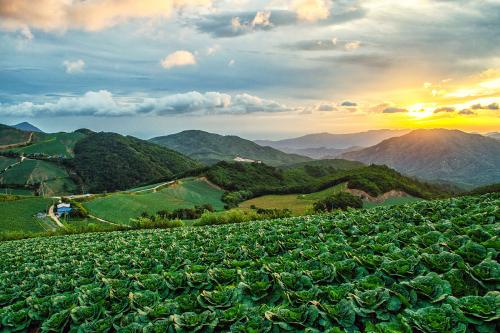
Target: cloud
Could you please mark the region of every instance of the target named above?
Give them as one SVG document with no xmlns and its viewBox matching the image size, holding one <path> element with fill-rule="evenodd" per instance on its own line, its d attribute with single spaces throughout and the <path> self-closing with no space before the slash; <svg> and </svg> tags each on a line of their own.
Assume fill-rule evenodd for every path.
<svg viewBox="0 0 500 333">
<path fill-rule="evenodd" d="M 341 106 L 348 107 L 356 107 L 357 105 L 357 103 L 355 102 L 349 101 L 345 101 L 341 103 Z"/>
<path fill-rule="evenodd" d="M 228 63 L 228 67 L 233 67 L 235 64 L 236 63 L 234 59 L 231 59 Z"/>
<path fill-rule="evenodd" d="M 469 109 L 462 109 L 464 110 L 460 110 L 458 113 L 458 114 L 463 115 L 475 115 L 477 114 L 473 111 Z"/>
<path fill-rule="evenodd" d="M 65 67 L 66 73 L 71 74 L 83 72 L 85 65 L 86 65 L 84 61 L 80 59 L 74 61 L 66 60 L 62 63 Z"/>
<path fill-rule="evenodd" d="M 321 111 L 326 112 L 335 111 L 339 110 L 333 105 L 329 104 L 319 104 L 321 105 L 317 105 L 316 108 L 317 111 Z"/>
<path fill-rule="evenodd" d="M 404 113 L 408 112 L 408 110 L 404 108 L 394 107 L 388 107 L 383 110 L 382 113 L 392 114 L 397 113 Z"/>
<path fill-rule="evenodd" d="M 396 61 L 391 57 L 379 54 L 344 54 L 346 55 L 334 56 L 324 56 L 312 58 L 311 60 L 334 63 L 341 65 L 348 65 L 357 67 L 361 66 L 378 69 L 383 69 L 393 65 Z"/>
<path fill-rule="evenodd" d="M 485 110 L 499 110 L 500 108 L 498 103 L 492 103 L 488 105 L 475 104 L 470 107 L 471 109 L 476 110 L 484 109 Z"/>
<path fill-rule="evenodd" d="M 330 14 L 330 2 L 326 0 L 295 0 L 292 4 L 292 9 L 297 15 L 297 19 L 304 21 L 313 22 L 326 19 Z"/>
<path fill-rule="evenodd" d="M 345 44 L 344 47 L 346 50 L 351 51 L 357 49 L 361 46 L 361 42 L 359 41 L 353 41 Z"/>
<path fill-rule="evenodd" d="M 141 98 L 131 99 L 115 97 L 107 90 L 90 91 L 81 96 L 75 97 L 62 97 L 51 102 L 39 103 L 25 102 L 17 104 L 0 104 L 0 116 L 25 117 L 60 116 L 85 116 L 108 117 L 142 115 L 155 115 L 160 116 L 197 114 L 198 115 L 223 114 L 245 114 L 261 112 L 268 113 L 298 111 L 298 109 L 289 107 L 278 102 L 243 93 L 232 96 L 228 94 L 217 92 L 210 92 L 202 93 L 195 91 L 170 95 L 154 98 Z"/>
<path fill-rule="evenodd" d="M 246 34 L 262 31 L 270 31 L 279 27 L 302 24 L 306 21 L 300 19 L 296 11 L 284 9 L 274 9 L 266 11 L 251 11 L 225 12 L 207 15 L 191 20 L 192 24 L 194 24 L 198 31 L 210 34 L 214 37 L 220 38 L 237 37 Z M 329 16 L 325 19 L 316 22 L 313 24 L 322 26 L 337 25 L 365 17 L 366 11 L 354 1 L 349 3 L 339 2 L 333 3 Z"/>
<path fill-rule="evenodd" d="M 127 0 L 104 0 L 82 1 L 60 0 L 0 0 L 0 25 L 3 29 L 16 30 L 29 27 L 46 31 L 57 31 L 71 29 L 82 29 L 90 31 L 96 31 L 113 26 L 119 23 L 135 18 L 169 17 L 175 10 L 193 6 L 206 6 L 211 4 L 211 0 L 149 0 L 145 1 Z"/>
<path fill-rule="evenodd" d="M 435 113 L 435 114 L 438 113 L 447 112 L 445 113 L 455 112 L 455 108 L 453 107 L 439 107 L 441 108 L 437 108 L 432 112 Z"/>
<path fill-rule="evenodd" d="M 168 55 L 163 59 L 161 61 L 161 66 L 166 69 L 171 69 L 169 68 L 191 65 L 195 65 L 196 63 L 196 58 L 191 52 L 183 50 L 181 50 L 172 53 Z"/>
<path fill-rule="evenodd" d="M 358 43 L 358 48 L 361 42 L 343 41 L 339 40 L 336 38 L 332 39 L 303 40 L 292 44 L 285 45 L 284 48 L 305 51 L 325 51 L 346 50 L 350 50 L 352 46 L 348 46 L 354 43 Z"/>
</svg>

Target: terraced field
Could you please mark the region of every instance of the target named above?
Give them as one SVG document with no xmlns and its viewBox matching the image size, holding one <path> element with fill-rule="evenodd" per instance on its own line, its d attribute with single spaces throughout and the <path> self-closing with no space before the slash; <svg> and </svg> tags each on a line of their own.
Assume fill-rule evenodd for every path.
<svg viewBox="0 0 500 333">
<path fill-rule="evenodd" d="M 71 193 L 76 190 L 76 186 L 69 176 L 65 169 L 56 164 L 45 161 L 26 159 L 21 163 L 1 174 L 0 175 L 0 185 L 29 185 L 35 185 L 43 182 L 43 190 L 45 195 L 52 195 L 64 193 Z"/>
<path fill-rule="evenodd" d="M 425 201 L 409 205 L 340 212 L 332 214 L 208 227 L 84 234 L 0 243 L 0 331 L 83 332 L 356 332 L 494 333 L 499 331 L 500 307 L 500 265 L 498 261 L 498 224 L 500 220 L 500 194 L 437 201 Z"/>
<path fill-rule="evenodd" d="M 60 132 L 61 133 L 41 134 L 37 134 L 35 142 L 27 146 L 10 150 L 26 154 L 41 154 L 51 156 L 59 156 L 67 158 L 71 158 L 75 155 L 73 150 L 76 142 L 85 137 L 85 134 L 77 132 L 68 133 Z"/>
<path fill-rule="evenodd" d="M 12 231 L 27 232 L 41 232 L 46 231 L 54 227 L 49 218 L 41 219 L 34 216 L 38 213 L 46 212 L 48 207 L 52 204 L 53 200 L 51 199 L 36 197 L 26 197 L 22 199 L 13 201 L 2 201 L 2 195 L 0 195 L 0 232 Z"/>
<path fill-rule="evenodd" d="M 217 210 L 223 209 L 224 205 L 221 199 L 223 191 L 200 179 L 186 179 L 180 181 L 176 184 L 160 190 L 156 192 L 148 191 L 138 193 L 126 192 L 122 192 L 94 199 L 83 204 L 93 215 L 111 222 L 124 224 L 128 224 L 131 218 L 136 218 L 144 212 L 149 214 L 153 214 L 161 210 L 173 210 L 179 208 L 188 208 L 196 206 L 194 205 L 210 204 Z M 151 187 L 143 187 L 142 189 L 147 189 Z"/>
</svg>

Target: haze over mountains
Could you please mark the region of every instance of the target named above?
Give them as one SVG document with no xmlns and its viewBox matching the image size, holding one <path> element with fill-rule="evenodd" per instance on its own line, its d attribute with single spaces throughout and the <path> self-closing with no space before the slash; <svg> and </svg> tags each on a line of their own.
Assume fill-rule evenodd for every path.
<svg viewBox="0 0 500 333">
<path fill-rule="evenodd" d="M 180 152 L 192 158 L 208 164 L 212 164 L 219 161 L 231 161 L 237 156 L 248 159 L 258 160 L 273 166 L 303 162 L 311 159 L 307 157 L 293 154 L 289 154 L 273 148 L 259 145 L 251 141 L 232 135 L 224 136 L 203 131 L 197 130 L 189 130 L 175 134 L 157 137 L 150 139 L 149 141 L 169 148 Z"/>
<path fill-rule="evenodd" d="M 477 134 L 471 134 L 456 130 L 434 129 L 432 130 L 416 130 L 402 136 L 388 139 L 374 146 L 357 151 L 343 154 L 341 158 L 360 161 L 367 164 L 384 164 L 405 174 L 429 180 L 449 181 L 468 187 L 484 185 L 500 181 L 500 141 Z"/>
<path fill-rule="evenodd" d="M 344 134 L 320 133 L 307 135 L 295 138 L 274 141 L 270 140 L 255 140 L 256 143 L 263 146 L 269 146 L 283 151 L 289 153 L 294 153 L 318 159 L 323 158 L 334 158 L 346 152 L 359 149 L 377 144 L 386 139 L 408 133 L 410 130 L 393 130 L 384 129 L 380 130 L 372 130 L 364 132 Z"/>
</svg>

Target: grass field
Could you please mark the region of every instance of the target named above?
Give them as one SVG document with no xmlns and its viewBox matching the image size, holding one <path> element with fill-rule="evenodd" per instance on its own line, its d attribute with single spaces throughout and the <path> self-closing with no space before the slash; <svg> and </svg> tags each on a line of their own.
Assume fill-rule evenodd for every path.
<svg viewBox="0 0 500 333">
<path fill-rule="evenodd" d="M 49 230 L 52 225 L 50 219 L 37 219 L 34 215 L 41 212 L 45 212 L 53 201 L 52 199 L 36 197 L 27 197 L 22 199 L 13 201 L 0 201 L 0 232 L 11 231 L 34 232 L 40 232 Z"/>
<path fill-rule="evenodd" d="M 44 182 L 44 195 L 64 194 L 74 192 L 76 188 L 74 182 L 70 179 L 68 174 L 65 169 L 54 163 L 38 160 L 26 159 L 21 163 L 10 169 L 0 175 L 0 184 L 9 185 L 9 184 L 22 185 L 32 185 Z"/>
<path fill-rule="evenodd" d="M 1 172 L 6 168 L 11 165 L 17 162 L 18 160 L 15 158 L 10 158 L 2 156 L 0 156 L 0 172 Z"/>
<path fill-rule="evenodd" d="M 17 188 L 12 188 L 6 187 L 4 188 L 0 188 L 0 195 L 2 194 L 17 195 L 30 196 L 34 195 L 33 191 L 29 189 Z"/>
<path fill-rule="evenodd" d="M 70 133 L 66 133 L 62 132 L 60 133 L 56 133 L 43 135 L 42 137 L 37 139 L 37 141 L 32 144 L 28 146 L 15 149 L 12 149 L 12 151 L 28 154 L 34 154 L 38 153 L 50 156 L 59 156 L 63 157 L 70 158 L 74 156 L 74 147 L 77 141 L 85 137 L 85 134 L 76 132 Z"/>
<path fill-rule="evenodd" d="M 267 195 L 255 198 L 245 201 L 238 206 L 242 209 L 245 210 L 251 209 L 251 206 L 262 208 L 270 209 L 274 208 L 283 209 L 287 208 L 291 210 L 294 215 L 301 215 L 312 209 L 312 208 L 314 202 L 325 198 L 346 189 L 346 184 L 342 184 L 317 192 L 309 194 L 299 194 L 277 195 Z M 381 203 L 364 202 L 364 208 L 370 208 L 378 206 L 384 206 L 399 205 L 423 200 L 421 199 L 409 196 L 410 197 L 390 198 Z"/>
<path fill-rule="evenodd" d="M 169 187 L 156 192 L 130 193 L 122 192 L 98 198 L 84 203 L 84 205 L 93 215 L 111 222 L 124 224 L 128 223 L 130 219 L 138 217 L 141 213 L 146 212 L 149 214 L 153 214 L 161 210 L 173 210 L 179 208 L 188 208 L 203 204 L 211 204 L 217 210 L 223 209 L 224 205 L 221 199 L 223 191 L 214 187 L 203 180 L 195 179 L 185 179 Z"/>
<path fill-rule="evenodd" d="M 346 188 L 346 184 L 339 184 L 339 185 L 317 192 L 309 194 L 299 194 L 277 195 L 267 195 L 255 198 L 245 201 L 238 206 L 244 210 L 252 209 L 249 207 L 254 206 L 260 208 L 272 209 L 273 208 L 283 209 L 287 208 L 291 210 L 294 215 L 302 215 L 312 208 L 313 203 L 326 197 L 330 196 L 343 190 Z"/>
</svg>

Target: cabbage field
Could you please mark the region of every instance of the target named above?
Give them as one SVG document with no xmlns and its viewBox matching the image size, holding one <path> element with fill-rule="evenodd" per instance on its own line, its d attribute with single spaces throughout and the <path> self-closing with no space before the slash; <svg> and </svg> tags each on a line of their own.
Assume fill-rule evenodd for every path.
<svg viewBox="0 0 500 333">
<path fill-rule="evenodd" d="M 500 315 L 500 266 L 498 262 L 500 206 L 500 194 L 424 202 L 395 207 L 382 207 L 314 216 L 206 227 L 187 227 L 168 230 L 152 230 L 86 234 L 6 242 L 0 243 L 0 331 L 85 332 L 277 332 L 296 331 L 319 332 L 498 332 Z"/>
</svg>

